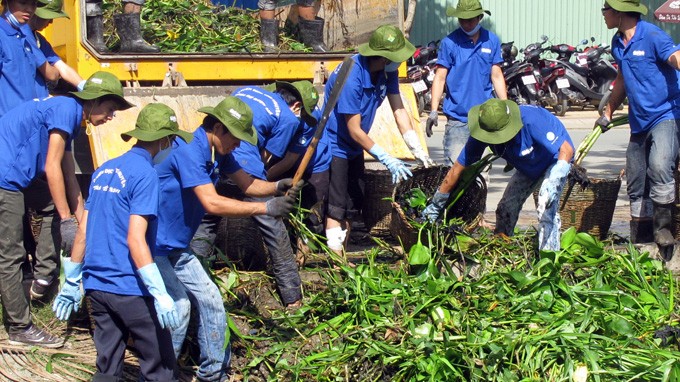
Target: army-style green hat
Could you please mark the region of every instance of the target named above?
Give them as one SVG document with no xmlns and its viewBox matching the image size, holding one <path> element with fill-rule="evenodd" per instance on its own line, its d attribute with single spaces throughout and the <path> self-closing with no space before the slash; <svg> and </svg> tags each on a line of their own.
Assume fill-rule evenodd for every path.
<svg viewBox="0 0 680 382">
<path fill-rule="evenodd" d="M 134 105 L 125 100 L 123 93 L 123 88 L 119 79 L 114 75 L 108 72 L 98 71 L 91 75 L 87 80 L 82 91 L 72 92 L 70 93 L 83 100 L 91 100 L 106 96 L 113 96 L 118 102 L 119 106 L 119 110 L 125 110 L 134 106 Z"/>
<path fill-rule="evenodd" d="M 232 135 L 240 140 L 245 141 L 257 146 L 257 133 L 252 125 L 253 117 L 253 113 L 250 107 L 237 97 L 232 96 L 228 96 L 214 107 L 210 106 L 198 109 L 199 112 L 205 113 L 219 120 L 228 130 Z"/>
<path fill-rule="evenodd" d="M 372 33 L 368 43 L 361 44 L 358 48 L 359 53 L 364 56 L 380 56 L 397 63 L 404 62 L 414 54 L 415 48 L 404 36 L 402 32 L 396 27 L 392 25 L 384 25 L 379 27 Z"/>
<path fill-rule="evenodd" d="M 456 8 L 448 7 L 446 12 L 447 16 L 451 17 L 455 17 L 461 19 L 472 19 L 485 13 L 490 16 L 491 15 L 490 11 L 483 9 L 479 0 L 459 0 Z"/>
<path fill-rule="evenodd" d="M 281 81 L 277 81 L 264 88 L 270 91 L 274 91 L 281 88 L 285 89 L 292 93 L 296 98 L 300 99 L 303 105 L 303 112 L 300 114 L 305 123 L 311 126 L 315 126 L 319 122 L 311 115 L 318 102 L 319 98 L 318 92 L 310 81 L 304 80 L 300 81 L 291 82 Z"/>
<path fill-rule="evenodd" d="M 519 132 L 523 125 L 519 108 L 517 104 L 510 100 L 501 100 L 496 98 L 492 98 L 480 105 L 472 107 L 468 114 L 468 122 L 471 136 L 479 141 L 489 144 L 501 144 L 509 141 Z"/>
<path fill-rule="evenodd" d="M 38 0 L 38 6 L 35 11 L 35 15 L 43 19 L 49 20 L 63 17 L 68 19 L 69 17 L 63 10 L 63 0 Z"/>
<path fill-rule="evenodd" d="M 647 15 L 648 11 L 646 6 L 640 3 L 640 0 L 607 0 L 606 3 L 612 8 L 617 11 L 622 12 L 632 12 L 639 13 L 643 15 Z"/>
<path fill-rule="evenodd" d="M 122 140 L 127 141 L 133 137 L 140 141 L 150 142 L 158 140 L 165 137 L 177 135 L 188 143 L 193 139 L 193 135 L 187 132 L 180 130 L 175 112 L 169 106 L 159 103 L 152 103 L 145 106 L 140 112 L 137 118 L 135 129 L 121 134 Z"/>
</svg>

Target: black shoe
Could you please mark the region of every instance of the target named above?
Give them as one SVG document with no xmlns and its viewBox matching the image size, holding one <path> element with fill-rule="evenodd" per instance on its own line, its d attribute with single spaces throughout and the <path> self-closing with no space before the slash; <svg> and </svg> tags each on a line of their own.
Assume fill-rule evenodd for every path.
<svg viewBox="0 0 680 382">
<path fill-rule="evenodd" d="M 39 346 L 49 348 L 61 348 L 64 344 L 64 340 L 58 337 L 52 335 L 41 329 L 37 326 L 32 324 L 29 328 L 22 332 L 18 333 L 9 333 L 9 343 L 12 345 L 22 345 Z"/>
<path fill-rule="evenodd" d="M 30 296 L 32 300 L 38 300 L 43 298 L 49 289 L 52 284 L 43 280 L 34 279 L 31 284 L 29 292 Z"/>
</svg>

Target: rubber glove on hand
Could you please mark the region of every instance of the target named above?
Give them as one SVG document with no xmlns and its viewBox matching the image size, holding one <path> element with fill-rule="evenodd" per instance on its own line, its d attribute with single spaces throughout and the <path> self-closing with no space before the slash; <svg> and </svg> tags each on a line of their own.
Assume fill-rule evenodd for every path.
<svg viewBox="0 0 680 382">
<path fill-rule="evenodd" d="M 426 133 L 428 137 L 431 137 L 433 134 L 432 126 L 438 126 L 438 113 L 436 110 L 432 110 L 429 114 L 426 123 Z"/>
<path fill-rule="evenodd" d="M 426 168 L 428 168 L 435 165 L 434 161 L 426 154 L 420 142 L 415 130 L 409 130 L 403 134 L 403 138 L 405 142 L 416 159 L 421 164 Z"/>
<path fill-rule="evenodd" d="M 75 263 L 70 260 L 70 257 L 61 257 L 61 266 L 64 272 L 65 280 L 58 295 L 53 302 L 52 309 L 59 320 L 67 321 L 72 311 L 78 311 L 82 295 L 80 287 L 80 283 L 82 278 L 82 271 L 83 263 Z"/>
<path fill-rule="evenodd" d="M 610 125 L 610 121 L 604 114 L 597 119 L 595 123 L 595 127 L 600 127 L 603 134 L 604 133 L 611 129 L 608 126 Z"/>
<path fill-rule="evenodd" d="M 274 197 L 274 198 L 267 200 L 265 205 L 266 209 L 266 215 L 274 217 L 280 217 L 288 215 L 293 209 L 295 205 L 295 196 L 289 193 L 283 196 Z"/>
<path fill-rule="evenodd" d="M 304 181 L 302 180 L 298 181 L 297 184 L 293 185 L 293 178 L 285 178 L 280 180 L 276 184 L 276 195 L 279 196 L 285 195 L 287 193 L 297 196 L 300 191 L 304 185 Z"/>
<path fill-rule="evenodd" d="M 151 263 L 136 270 L 147 289 L 154 299 L 154 305 L 161 328 L 177 329 L 180 325 L 180 319 L 173 299 L 167 292 L 161 275 L 156 263 Z"/>
<path fill-rule="evenodd" d="M 70 254 L 78 227 L 78 223 L 74 216 L 61 220 L 60 225 L 61 243 L 62 243 L 61 247 L 66 253 Z"/>
<path fill-rule="evenodd" d="M 571 166 L 569 163 L 563 160 L 558 160 L 556 164 L 551 168 L 547 178 L 543 182 L 540 189 L 538 199 L 538 207 L 541 212 L 551 207 L 559 198 L 558 191 L 569 173 Z"/>
<path fill-rule="evenodd" d="M 446 206 L 446 204 L 450 195 L 449 193 L 443 193 L 436 191 L 431 201 L 421 213 L 421 217 L 431 222 L 434 222 L 438 219 L 441 212 Z"/>
<path fill-rule="evenodd" d="M 388 168 L 392 175 L 392 179 L 394 184 L 398 183 L 401 179 L 406 180 L 413 175 L 411 172 L 405 165 L 402 161 L 391 156 L 381 147 L 376 144 L 368 152 L 377 159 L 384 165 Z"/>
</svg>

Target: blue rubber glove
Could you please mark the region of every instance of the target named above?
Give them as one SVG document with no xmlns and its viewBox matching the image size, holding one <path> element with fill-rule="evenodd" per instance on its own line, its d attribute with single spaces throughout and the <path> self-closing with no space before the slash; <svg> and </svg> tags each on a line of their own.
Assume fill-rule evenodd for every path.
<svg viewBox="0 0 680 382">
<path fill-rule="evenodd" d="M 431 201 L 427 206 L 421 213 L 421 217 L 430 221 L 431 222 L 435 222 L 438 218 L 442 210 L 446 207 L 446 203 L 450 195 L 449 193 L 443 193 L 436 191 Z"/>
<path fill-rule="evenodd" d="M 553 165 L 547 177 L 543 182 L 539 191 L 538 202 L 539 210 L 543 211 L 551 207 L 559 198 L 558 191 L 569 173 L 571 166 L 569 163 L 563 160 L 558 160 L 555 165 Z"/>
<path fill-rule="evenodd" d="M 381 147 L 379 145 L 375 144 L 368 152 L 388 168 L 392 175 L 392 179 L 394 184 L 398 183 L 401 179 L 406 180 L 413 175 L 411 172 L 405 165 L 402 161 L 391 156 Z"/>
<path fill-rule="evenodd" d="M 162 278 L 157 266 L 154 262 L 136 270 L 140 277 L 149 292 L 154 298 L 154 303 L 159 322 L 162 328 L 177 329 L 180 325 L 180 319 L 174 301 L 167 292 Z"/>
<path fill-rule="evenodd" d="M 77 86 L 77 90 L 79 91 L 83 91 L 86 83 L 87 82 L 86 80 L 82 80 Z"/>
<path fill-rule="evenodd" d="M 64 273 L 65 281 L 53 303 L 52 309 L 59 320 L 67 321 L 72 311 L 78 311 L 82 295 L 80 287 L 80 283 L 82 278 L 82 271 L 83 263 L 76 263 L 71 261 L 69 257 L 61 257 L 61 266 Z"/>
</svg>

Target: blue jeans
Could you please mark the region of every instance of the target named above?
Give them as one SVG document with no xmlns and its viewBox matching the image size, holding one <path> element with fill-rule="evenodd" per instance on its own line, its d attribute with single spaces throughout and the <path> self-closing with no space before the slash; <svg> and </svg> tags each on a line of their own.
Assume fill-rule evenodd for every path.
<svg viewBox="0 0 680 382">
<path fill-rule="evenodd" d="M 189 300 L 197 308 L 199 318 L 197 333 L 200 350 L 199 368 L 196 376 L 202 381 L 219 381 L 226 380 L 230 362 L 231 350 L 230 344 L 225 344 L 225 336 L 227 328 L 227 319 L 222 297 L 218 288 L 209 277 L 199 261 L 190 249 L 184 249 L 175 251 L 168 256 L 156 256 L 154 259 L 164 280 L 167 291 L 174 300 L 180 313 L 181 323 L 180 327 L 172 332 L 173 349 L 178 357 L 186 335 L 187 328 L 189 323 L 190 305 Z"/>
<path fill-rule="evenodd" d="M 672 204 L 675 200 L 675 189 L 674 170 L 679 148 L 679 140 L 678 136 L 680 129 L 676 120 L 666 120 L 659 123 L 646 133 L 631 135 L 626 154 L 626 165 L 627 191 L 630 201 L 631 217 L 648 218 L 652 217 L 652 202 L 659 204 Z"/>
<path fill-rule="evenodd" d="M 449 118 L 445 127 L 445 132 L 443 140 L 444 152 L 446 158 L 451 162 L 447 164 L 451 165 L 456 161 L 460 153 L 463 149 L 470 135 L 467 122 L 463 122 Z"/>
</svg>

